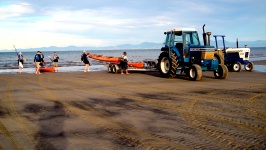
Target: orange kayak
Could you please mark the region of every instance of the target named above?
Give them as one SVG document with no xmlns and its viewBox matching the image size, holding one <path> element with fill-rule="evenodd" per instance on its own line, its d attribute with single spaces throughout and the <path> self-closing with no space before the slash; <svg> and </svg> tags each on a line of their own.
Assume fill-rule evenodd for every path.
<svg viewBox="0 0 266 150">
<path fill-rule="evenodd" d="M 144 66 L 144 62 L 128 62 L 128 66 L 130 67 L 139 68 L 143 68 Z"/>
<path fill-rule="evenodd" d="M 89 57 L 90 58 L 101 61 L 112 62 L 120 62 L 120 58 L 118 57 L 109 56 L 97 55 L 90 54 Z"/>
<path fill-rule="evenodd" d="M 54 67 L 48 68 L 42 68 L 41 66 L 40 71 L 41 72 L 54 72 Z"/>
<path fill-rule="evenodd" d="M 89 57 L 90 58 L 97 60 L 102 61 L 113 63 L 120 63 L 121 60 L 120 57 L 106 56 L 100 55 L 96 55 L 90 54 Z M 128 62 L 128 66 L 130 67 L 139 68 L 143 68 L 144 66 L 144 62 Z"/>
</svg>

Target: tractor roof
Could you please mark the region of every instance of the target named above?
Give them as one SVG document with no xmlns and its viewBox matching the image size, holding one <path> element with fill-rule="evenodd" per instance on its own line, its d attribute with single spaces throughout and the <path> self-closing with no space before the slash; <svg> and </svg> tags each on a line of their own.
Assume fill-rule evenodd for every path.
<svg viewBox="0 0 266 150">
<path fill-rule="evenodd" d="M 174 28 L 176 29 L 169 30 L 166 32 L 177 31 L 198 31 L 194 28 Z"/>
</svg>

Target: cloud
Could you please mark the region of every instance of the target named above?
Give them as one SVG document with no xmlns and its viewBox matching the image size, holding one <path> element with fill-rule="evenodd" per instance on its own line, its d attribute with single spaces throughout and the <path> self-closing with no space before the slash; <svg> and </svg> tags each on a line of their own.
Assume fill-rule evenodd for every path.
<svg viewBox="0 0 266 150">
<path fill-rule="evenodd" d="M 0 24 L 1 40 L 0 50 L 8 46 L 8 44 L 21 43 L 21 47 L 64 46 L 74 45 L 99 46 L 104 46 L 124 44 L 138 44 L 144 42 L 163 42 L 164 38 L 163 32 L 166 30 L 179 27 L 195 27 L 201 36 L 202 29 L 202 25 L 206 23 L 206 31 L 210 31 L 214 34 L 225 34 L 228 38 L 234 41 L 236 37 L 255 40 L 256 37 L 262 40 L 266 38 L 265 29 L 266 16 L 262 12 L 266 10 L 261 6 L 254 10 L 258 4 L 254 4 L 251 0 L 245 0 L 239 3 L 220 0 L 215 1 L 205 0 L 199 1 L 193 0 L 189 1 L 185 0 L 168 0 L 164 1 L 156 0 L 131 0 L 127 1 L 111 0 L 80 0 L 77 2 L 60 0 L 56 1 L 50 0 L 43 1 L 27 0 L 23 0 L 27 3 L 7 3 L 4 5 L 0 5 L 0 16 L 1 22 Z M 252 37 L 247 35 L 248 32 L 252 32 Z"/>
<path fill-rule="evenodd" d="M 26 3 L 21 3 L 19 4 L 15 4 L 9 5 L 5 7 L 0 7 L 0 19 L 2 19 L 12 17 L 16 17 L 21 16 L 25 14 L 29 14 L 34 12 L 34 11 L 31 6 L 30 4 Z"/>
</svg>

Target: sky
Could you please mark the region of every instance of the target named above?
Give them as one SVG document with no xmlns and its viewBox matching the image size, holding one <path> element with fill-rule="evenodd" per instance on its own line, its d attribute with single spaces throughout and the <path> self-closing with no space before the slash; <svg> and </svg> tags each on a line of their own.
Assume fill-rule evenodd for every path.
<svg viewBox="0 0 266 150">
<path fill-rule="evenodd" d="M 239 41 L 247 41 L 266 40 L 266 0 L 168 0 L 0 0 L 0 50 L 14 50 L 13 45 L 22 49 L 55 46 L 63 47 L 70 46 L 87 46 L 102 47 L 119 45 L 124 44 L 139 44 L 145 42 L 163 43 L 165 38 L 164 31 L 175 28 L 197 28 L 200 38 L 202 41 L 202 26 L 206 23 L 205 31 L 210 31 L 214 35 L 226 35 L 225 39 L 233 43 L 237 37 Z"/>
</svg>

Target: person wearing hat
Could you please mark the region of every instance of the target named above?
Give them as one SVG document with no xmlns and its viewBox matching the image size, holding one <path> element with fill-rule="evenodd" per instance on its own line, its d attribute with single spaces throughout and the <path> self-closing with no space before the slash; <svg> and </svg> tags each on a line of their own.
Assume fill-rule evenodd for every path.
<svg viewBox="0 0 266 150">
<path fill-rule="evenodd" d="M 85 64 L 84 68 L 84 72 L 85 72 L 89 71 L 87 72 L 91 71 L 89 69 L 90 63 L 88 59 L 88 56 L 85 50 L 84 50 L 82 55 L 81 56 L 81 61 Z"/>
<path fill-rule="evenodd" d="M 19 73 L 22 73 L 23 66 L 23 62 L 24 62 L 23 56 L 21 52 L 19 52 L 17 57 L 19 69 Z"/>
</svg>

